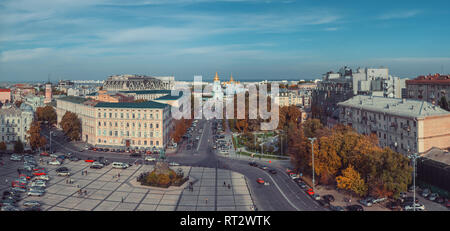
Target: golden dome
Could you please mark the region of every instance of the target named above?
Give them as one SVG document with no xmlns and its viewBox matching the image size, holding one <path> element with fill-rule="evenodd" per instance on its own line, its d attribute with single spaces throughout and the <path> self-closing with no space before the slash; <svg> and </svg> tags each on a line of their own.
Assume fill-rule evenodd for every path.
<svg viewBox="0 0 450 231">
<path fill-rule="evenodd" d="M 232 74 L 231 73 L 230 82 L 230 83 L 234 82 Z"/>
<path fill-rule="evenodd" d="M 220 81 L 218 75 L 217 71 L 215 75 L 214 81 Z"/>
</svg>

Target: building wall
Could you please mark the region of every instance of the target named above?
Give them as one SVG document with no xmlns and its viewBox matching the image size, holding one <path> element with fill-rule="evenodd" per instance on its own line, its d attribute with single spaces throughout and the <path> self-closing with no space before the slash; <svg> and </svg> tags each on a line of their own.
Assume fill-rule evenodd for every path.
<svg viewBox="0 0 450 231">
<path fill-rule="evenodd" d="M 438 116 L 428 117 L 423 120 L 423 134 L 421 134 L 423 141 L 423 146 L 421 152 L 427 151 L 433 147 L 444 148 L 450 147 L 450 115 L 446 116 Z"/>
<path fill-rule="evenodd" d="M 9 89 L 0 89 L 0 102 L 4 104 L 7 102 L 11 102 L 11 90 Z"/>
<path fill-rule="evenodd" d="M 6 143 L 11 143 L 20 139 L 24 144 L 28 144 L 27 133 L 30 127 L 33 120 L 33 111 L 23 111 L 14 107 L 8 108 L 4 108 L 0 109 L 0 142 L 4 141 Z"/>
</svg>

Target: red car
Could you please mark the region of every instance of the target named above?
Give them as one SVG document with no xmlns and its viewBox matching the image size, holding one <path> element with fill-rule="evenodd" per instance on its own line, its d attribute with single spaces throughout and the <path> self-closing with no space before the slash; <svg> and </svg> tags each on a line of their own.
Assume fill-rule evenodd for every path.
<svg viewBox="0 0 450 231">
<path fill-rule="evenodd" d="M 14 181 L 12 182 L 11 183 L 12 187 L 17 187 L 26 188 L 27 184 L 19 181 Z"/>
<path fill-rule="evenodd" d="M 19 174 L 19 178 L 23 177 L 27 179 L 28 180 L 32 178 L 24 174 Z"/>
<path fill-rule="evenodd" d="M 37 168 L 32 170 L 35 172 L 38 171 L 45 171 L 45 168 Z"/>
<path fill-rule="evenodd" d="M 38 176 L 43 175 L 47 175 L 47 174 L 45 170 L 38 170 L 40 171 L 36 171 L 32 173 L 33 175 Z"/>
<path fill-rule="evenodd" d="M 96 161 L 91 158 L 88 158 L 84 161 L 90 163 L 92 163 Z"/>
<path fill-rule="evenodd" d="M 42 156 L 48 156 L 50 155 L 46 152 L 43 152 L 39 154 Z"/>
<path fill-rule="evenodd" d="M 311 196 L 315 194 L 312 188 L 310 188 L 306 191 L 307 193 L 307 194 Z"/>
<path fill-rule="evenodd" d="M 258 178 L 256 181 L 258 182 L 256 183 L 263 184 L 266 182 L 261 178 Z"/>
</svg>

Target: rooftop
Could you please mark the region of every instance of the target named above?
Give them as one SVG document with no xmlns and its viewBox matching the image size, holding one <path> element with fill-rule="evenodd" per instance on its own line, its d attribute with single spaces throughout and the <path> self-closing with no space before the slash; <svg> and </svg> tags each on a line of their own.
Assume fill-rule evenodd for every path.
<svg viewBox="0 0 450 231">
<path fill-rule="evenodd" d="M 127 94 L 138 94 L 136 95 L 143 94 L 171 94 L 171 90 L 137 90 L 135 91 L 119 91 L 119 92 Z"/>
<path fill-rule="evenodd" d="M 182 90 L 177 97 L 176 95 L 174 96 L 173 96 L 170 94 L 162 96 L 154 100 L 177 100 L 181 98 L 183 94 Z"/>
<path fill-rule="evenodd" d="M 419 76 L 416 78 L 412 80 L 406 80 L 406 83 L 409 84 L 443 84 L 450 85 L 450 75 L 441 75 L 437 73 L 433 75 L 430 74 L 426 76 Z"/>
<path fill-rule="evenodd" d="M 98 107 L 115 108 L 161 108 L 159 109 L 165 108 L 170 106 L 168 104 L 160 103 L 152 101 L 146 101 L 144 102 L 123 102 L 117 103 L 101 102 L 97 103 L 94 107 Z"/>
<path fill-rule="evenodd" d="M 347 100 L 343 102 L 338 103 L 339 106 L 345 106 L 384 113 L 389 114 L 412 118 L 421 118 L 429 116 L 450 115 L 450 112 L 443 109 L 428 102 L 408 99 L 389 98 L 372 96 L 358 95 L 352 98 Z"/>
<path fill-rule="evenodd" d="M 83 102 L 90 100 L 82 97 L 72 96 L 66 96 L 64 97 L 58 98 L 58 100 L 69 101 L 67 102 L 78 103 L 78 104 L 85 103 Z"/>
<path fill-rule="evenodd" d="M 429 151 L 422 155 L 422 157 L 423 157 L 439 162 L 443 163 L 447 165 L 450 165 L 450 153 L 449 151 L 437 148 L 433 148 L 429 150 Z"/>
</svg>

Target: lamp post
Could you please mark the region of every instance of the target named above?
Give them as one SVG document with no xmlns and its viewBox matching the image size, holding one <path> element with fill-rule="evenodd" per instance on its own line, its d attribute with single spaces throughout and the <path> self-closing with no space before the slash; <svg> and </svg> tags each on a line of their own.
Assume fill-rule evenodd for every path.
<svg viewBox="0 0 450 231">
<path fill-rule="evenodd" d="M 52 141 L 52 137 L 53 131 L 50 131 L 49 135 L 50 133 L 50 153 L 52 153 L 52 149 L 51 145 Z"/>
<path fill-rule="evenodd" d="M 415 153 L 408 156 L 409 159 L 412 159 L 413 163 L 413 210 L 416 211 L 416 188 L 415 183 L 416 167 L 416 159 L 420 157 Z"/>
<path fill-rule="evenodd" d="M 314 141 L 317 139 L 314 137 L 312 138 L 307 138 L 311 141 L 312 151 L 312 180 L 313 192 L 315 192 L 315 181 L 314 174 L 315 176 L 314 171 L 314 145 L 313 147 Z"/>
</svg>

